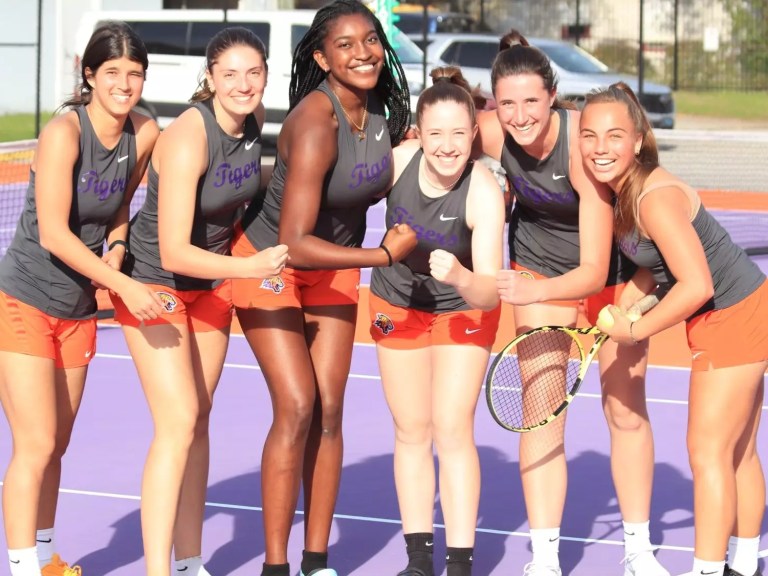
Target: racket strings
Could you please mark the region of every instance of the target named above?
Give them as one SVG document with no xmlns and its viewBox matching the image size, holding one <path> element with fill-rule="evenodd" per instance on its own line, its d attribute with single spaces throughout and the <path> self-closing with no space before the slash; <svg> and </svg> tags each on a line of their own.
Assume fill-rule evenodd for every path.
<svg viewBox="0 0 768 576">
<path fill-rule="evenodd" d="M 496 366 L 490 400 L 497 417 L 507 426 L 513 429 L 523 429 L 533 427 L 549 418 L 563 403 L 577 382 L 581 361 L 581 349 L 578 342 L 568 332 L 557 330 L 535 332 L 524 338 L 511 348 Z"/>
</svg>

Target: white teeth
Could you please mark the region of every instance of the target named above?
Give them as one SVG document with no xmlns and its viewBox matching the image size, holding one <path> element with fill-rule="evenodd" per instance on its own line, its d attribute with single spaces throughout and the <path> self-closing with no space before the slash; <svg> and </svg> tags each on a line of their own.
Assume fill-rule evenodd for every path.
<svg viewBox="0 0 768 576">
<path fill-rule="evenodd" d="M 532 128 L 532 125 L 526 125 L 526 126 L 519 127 L 521 126 L 516 126 L 515 129 L 520 132 L 526 132 Z"/>
<path fill-rule="evenodd" d="M 593 161 L 595 162 L 594 163 L 599 166 L 606 166 L 610 165 L 614 163 L 614 160 L 602 159 L 597 159 Z"/>
<path fill-rule="evenodd" d="M 113 94 L 112 97 L 116 100 L 123 103 L 128 102 L 129 98 L 129 96 Z"/>
<path fill-rule="evenodd" d="M 374 66 L 370 64 L 366 65 L 362 65 L 355 68 L 355 70 L 362 71 L 369 71 L 374 69 Z"/>
</svg>

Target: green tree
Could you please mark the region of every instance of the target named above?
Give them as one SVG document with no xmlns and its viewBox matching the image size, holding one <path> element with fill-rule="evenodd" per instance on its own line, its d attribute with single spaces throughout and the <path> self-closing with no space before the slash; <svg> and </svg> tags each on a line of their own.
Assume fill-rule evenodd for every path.
<svg viewBox="0 0 768 576">
<path fill-rule="evenodd" d="M 725 5 L 732 20 L 732 33 L 739 63 L 741 67 L 743 87 L 749 89 L 765 89 L 768 85 L 768 0 L 725 0 Z"/>
</svg>

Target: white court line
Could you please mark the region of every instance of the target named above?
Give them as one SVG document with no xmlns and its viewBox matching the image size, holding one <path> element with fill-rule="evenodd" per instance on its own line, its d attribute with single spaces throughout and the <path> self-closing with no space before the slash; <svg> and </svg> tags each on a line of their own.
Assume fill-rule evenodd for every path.
<svg viewBox="0 0 768 576">
<path fill-rule="evenodd" d="M 141 496 L 95 491 L 60 488 L 58 493 L 112 499 L 140 501 Z M 362 522 L 389 524 L 400 526 L 402 521 L 398 519 L 344 514 L 334 514 L 333 518 L 339 520 L 348 520 Z M 590 544 L 598 544 L 614 546 L 623 546 L 623 541 L 602 539 L 561 536 L 560 540 Z M 220 509 L 228 509 L 253 512 L 263 512 L 262 507 L 212 502 L 206 502 L 205 507 Z M 477 527 L 475 532 L 487 534 L 529 538 L 531 533 L 520 531 L 514 531 Z M 694 552 L 692 547 L 660 545 L 654 547 L 663 550 L 686 552 Z M 445 529 L 445 525 L 435 523 L 436 528 Z M 296 515 L 304 515 L 303 510 L 296 510 Z M 768 556 L 768 551 L 760 553 Z M 0 487 L 4 483 L 0 482 Z"/>
</svg>

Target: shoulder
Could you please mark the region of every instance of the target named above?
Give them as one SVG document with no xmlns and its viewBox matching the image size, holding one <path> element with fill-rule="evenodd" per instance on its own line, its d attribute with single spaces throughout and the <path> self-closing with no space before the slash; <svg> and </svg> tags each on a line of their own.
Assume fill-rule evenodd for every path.
<svg viewBox="0 0 768 576">
<path fill-rule="evenodd" d="M 190 107 L 174 120 L 168 127 L 163 130 L 159 141 L 165 145 L 171 144 L 185 148 L 197 144 L 202 141 L 207 141 L 206 127 L 201 112 L 194 107 Z"/>
<path fill-rule="evenodd" d="M 498 182 L 490 170 L 482 162 L 474 161 L 472 167 L 471 178 L 469 192 L 472 196 L 489 197 L 493 196 L 501 198 L 501 196 Z"/>
<path fill-rule="evenodd" d="M 133 125 L 139 149 L 151 148 L 156 141 L 160 133 L 157 123 L 152 119 L 142 114 L 135 112 L 130 112 L 130 118 Z"/>
<path fill-rule="evenodd" d="M 38 139 L 38 147 L 42 146 L 71 147 L 73 144 L 76 152 L 79 148 L 79 142 L 81 135 L 81 125 L 77 113 L 73 110 L 71 110 L 55 117 L 48 122 L 41 132 Z M 65 148 L 59 148 L 63 151 Z"/>
<path fill-rule="evenodd" d="M 297 106 L 287 116 L 280 133 L 279 143 L 280 147 L 295 148 L 300 148 L 320 155 L 325 154 L 335 156 L 337 149 L 338 121 L 335 116 L 333 106 L 328 96 L 319 91 L 315 90 L 303 98 Z"/>
</svg>

